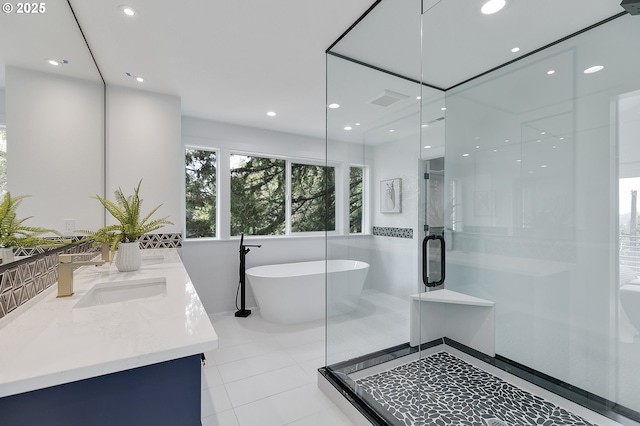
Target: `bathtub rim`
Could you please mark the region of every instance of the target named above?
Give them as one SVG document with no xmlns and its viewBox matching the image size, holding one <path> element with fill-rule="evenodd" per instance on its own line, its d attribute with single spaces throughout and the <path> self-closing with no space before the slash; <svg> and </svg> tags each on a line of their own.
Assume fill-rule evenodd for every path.
<svg viewBox="0 0 640 426">
<path fill-rule="evenodd" d="M 318 274 L 347 272 L 370 268 L 370 264 L 363 261 L 344 259 L 331 259 L 329 260 L 319 260 L 295 262 L 274 264 L 269 264 L 251 267 L 244 272 L 249 276 L 265 278 L 297 277 Z M 326 262 L 330 262 L 334 264 L 341 263 L 353 263 L 353 267 L 344 268 L 328 271 L 324 266 Z M 310 264 L 323 264 L 322 269 L 313 271 L 301 269 L 297 270 L 294 268 Z M 293 270 L 295 273 L 286 274 L 280 273 L 286 269 Z M 263 271 L 271 272 L 269 271 L 280 272 L 279 274 L 271 273 L 265 275 Z"/>
</svg>

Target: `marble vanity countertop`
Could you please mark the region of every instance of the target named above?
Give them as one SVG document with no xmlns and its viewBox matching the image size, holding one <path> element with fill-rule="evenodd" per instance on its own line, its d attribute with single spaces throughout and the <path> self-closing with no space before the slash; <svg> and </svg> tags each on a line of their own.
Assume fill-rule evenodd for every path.
<svg viewBox="0 0 640 426">
<path fill-rule="evenodd" d="M 74 295 L 64 298 L 57 298 L 57 285 L 53 285 L 38 296 L 33 304 L 20 312 L 16 312 L 11 321 L 0 322 L 0 397 L 21 393 L 202 353 L 216 348 L 218 337 L 175 248 L 142 251 L 143 260 L 141 268 L 134 272 L 118 272 L 113 263 L 100 266 L 83 266 L 74 272 Z M 78 303 L 92 288 L 131 280 L 153 281 L 166 279 L 166 292 L 146 297 L 84 307 L 76 307 Z"/>
</svg>

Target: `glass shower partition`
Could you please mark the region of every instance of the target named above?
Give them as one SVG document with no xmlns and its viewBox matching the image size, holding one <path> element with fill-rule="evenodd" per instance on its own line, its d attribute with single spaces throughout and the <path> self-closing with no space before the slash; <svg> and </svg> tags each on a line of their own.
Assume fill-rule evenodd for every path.
<svg viewBox="0 0 640 426">
<path fill-rule="evenodd" d="M 616 417 L 619 412 L 638 418 L 640 377 L 631 359 L 640 359 L 640 342 L 620 303 L 627 302 L 630 309 L 640 308 L 628 302 L 638 293 L 629 285 L 638 275 L 619 263 L 618 189 L 618 151 L 625 145 L 620 133 L 640 117 L 620 123 L 621 100 L 640 86 L 636 77 L 640 69 L 638 62 L 625 60 L 633 39 L 640 37 L 639 18 L 627 15 L 603 23 L 446 91 L 446 186 L 449 190 L 448 202 L 456 205 L 456 219 L 449 218 L 448 228 L 452 230 L 447 261 L 447 288 L 496 302 L 496 360 L 507 368 L 522 367 L 540 377 L 551 378 L 557 391 L 595 410 Z M 637 165 L 640 158 L 633 149 L 619 161 Z M 626 284 L 627 294 L 618 290 Z M 424 19 L 442 19 L 434 15 Z"/>
<path fill-rule="evenodd" d="M 640 188 L 640 149 L 636 141 L 640 130 L 640 62 L 629 56 L 640 36 L 640 19 L 603 3 L 591 4 L 603 18 L 593 21 L 581 16 L 572 21 L 534 21 L 549 28 L 537 38 L 512 23 L 520 16 L 534 16 L 533 2 L 511 3 L 501 17 L 488 18 L 470 9 L 468 0 L 381 1 L 327 52 L 327 160 L 340 165 L 344 189 L 352 167 L 362 168 L 362 232 L 350 232 L 349 215 L 353 207 L 346 189 L 337 199 L 337 232 L 327 236 L 327 259 L 359 260 L 370 264 L 362 287 L 346 287 L 327 271 L 326 369 L 352 397 L 363 401 L 368 418 L 387 417 L 380 425 L 408 421 L 405 413 L 385 413 L 372 395 L 392 392 L 391 398 L 411 398 L 397 389 L 427 390 L 424 366 L 409 367 L 404 384 L 395 387 L 392 375 L 380 378 L 379 371 L 388 372 L 430 353 L 429 346 L 409 344 L 414 332 L 410 313 L 413 305 L 420 323 L 432 313 L 421 302 L 427 298 L 422 280 L 422 240 L 434 230 L 443 236 L 447 246 L 428 250 L 426 276 L 438 278 L 439 254 L 446 254 L 444 290 L 494 303 L 495 323 L 494 342 L 495 356 L 476 355 L 483 363 L 515 374 L 608 417 L 640 420 L 640 379 L 636 365 L 640 357 L 640 295 L 637 193 Z M 440 191 L 442 205 L 431 212 L 429 190 Z M 413 404 L 412 417 L 424 420 L 428 405 Z M 454 22 L 464 22 L 476 38 L 458 30 Z M 440 170 L 445 172 L 432 181 L 424 180 Z M 547 1 L 549 8 L 571 7 Z M 523 50 L 516 54 L 516 40 Z"/>
<path fill-rule="evenodd" d="M 327 301 L 326 358 L 327 370 L 352 392 L 356 393 L 356 382 L 363 378 L 361 371 L 367 369 L 368 375 L 376 365 L 409 352 L 410 296 L 420 292 L 420 260 L 416 255 L 424 233 L 419 226 L 424 210 L 421 206 L 423 180 L 419 173 L 422 167 L 420 148 L 421 99 L 420 68 L 420 0 L 391 1 L 379 3 L 349 32 L 327 51 L 327 161 L 339 165 L 341 183 L 336 184 L 345 191 L 337 194 L 337 232 L 327 236 Z M 331 273 L 331 261 L 337 259 L 366 262 L 369 266 L 364 283 L 359 283 L 355 274 L 344 279 Z M 357 207 L 353 197 L 346 189 L 355 187 L 355 182 L 349 182 L 350 168 L 362 168 L 362 229 L 350 225 L 350 216 Z M 370 410 L 375 410 L 376 403 L 368 396 Z M 377 60 L 390 55 L 394 59 L 388 62 Z M 414 378 L 417 383 L 420 377 L 416 371 Z"/>
</svg>

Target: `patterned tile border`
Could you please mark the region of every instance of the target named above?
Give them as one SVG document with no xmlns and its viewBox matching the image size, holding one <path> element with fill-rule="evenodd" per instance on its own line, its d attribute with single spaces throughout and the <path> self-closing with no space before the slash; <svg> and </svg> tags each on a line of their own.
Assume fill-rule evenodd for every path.
<svg viewBox="0 0 640 426">
<path fill-rule="evenodd" d="M 149 234 L 143 235 L 140 239 L 140 245 L 142 249 L 170 248 L 177 248 L 181 247 L 182 239 L 182 233 L 168 233 L 166 234 Z"/>
<path fill-rule="evenodd" d="M 373 228 L 373 235 L 380 236 L 401 238 L 412 239 L 413 237 L 413 229 L 411 228 L 384 227 L 379 227 L 375 226 Z"/>
<path fill-rule="evenodd" d="M 100 248 L 94 248 L 91 243 L 83 243 L 48 252 L 35 253 L 38 251 L 20 251 L 20 255 L 30 255 L 27 253 L 34 253 L 34 258 L 16 262 L 14 267 L 12 263 L 0 273 L 0 318 L 4 317 L 26 302 L 57 282 L 57 276 L 58 254 L 67 253 L 82 255 L 87 254 L 96 254 Z M 182 236 L 179 232 L 169 234 L 146 234 L 140 241 L 141 249 L 170 248 L 177 248 L 181 247 Z"/>
<path fill-rule="evenodd" d="M 473 366 L 446 352 L 440 352 L 430 356 L 356 381 L 356 385 L 370 396 L 403 425 L 411 426 L 424 425 L 462 425 L 485 426 L 495 424 L 561 426 L 569 425 L 594 426 L 594 424 L 538 396 L 534 395 L 480 369 Z"/>
</svg>

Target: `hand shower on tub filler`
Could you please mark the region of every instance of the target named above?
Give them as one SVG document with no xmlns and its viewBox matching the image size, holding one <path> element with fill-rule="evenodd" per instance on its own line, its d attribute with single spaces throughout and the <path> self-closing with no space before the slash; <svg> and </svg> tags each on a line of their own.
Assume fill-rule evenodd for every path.
<svg viewBox="0 0 640 426">
<path fill-rule="evenodd" d="M 236 296 L 236 306 L 237 310 L 235 313 L 235 317 L 246 317 L 251 314 L 251 310 L 246 309 L 245 302 L 246 304 L 246 295 L 245 290 L 246 286 L 245 282 L 246 254 L 251 250 L 247 247 L 253 247 L 260 248 L 262 245 L 245 245 L 243 241 L 244 241 L 244 233 L 241 234 L 239 252 L 240 256 L 239 277 L 239 282 L 237 291 Z M 238 293 L 240 293 L 241 301 L 240 307 L 238 307 L 237 298 L 238 300 Z"/>
</svg>

